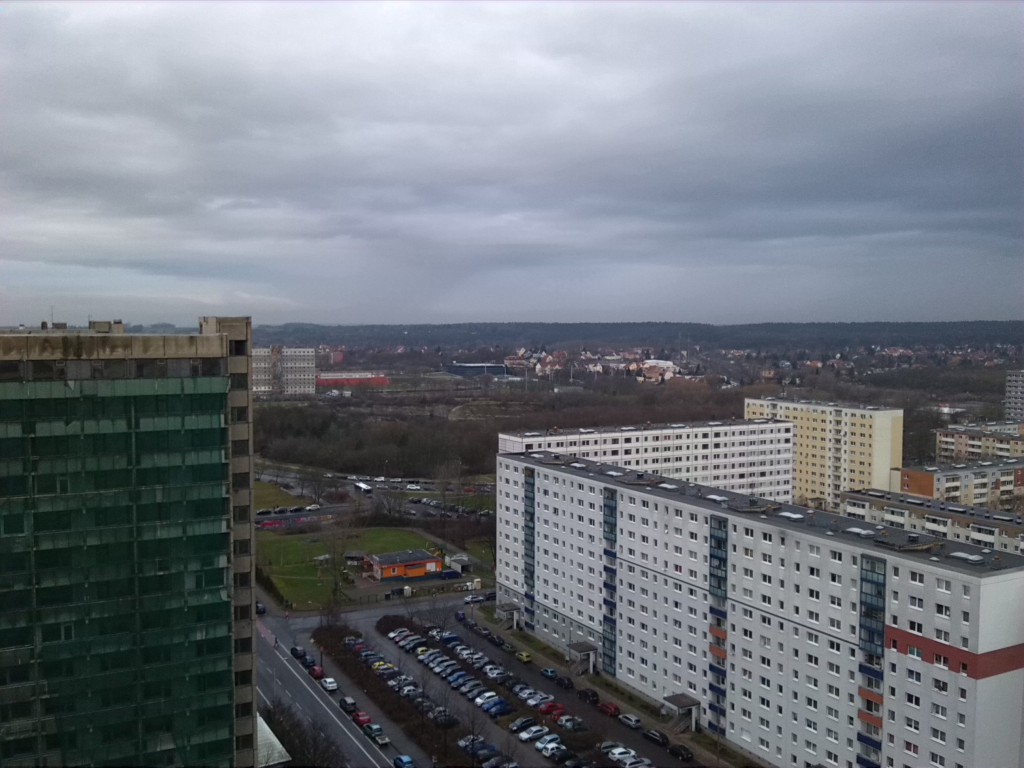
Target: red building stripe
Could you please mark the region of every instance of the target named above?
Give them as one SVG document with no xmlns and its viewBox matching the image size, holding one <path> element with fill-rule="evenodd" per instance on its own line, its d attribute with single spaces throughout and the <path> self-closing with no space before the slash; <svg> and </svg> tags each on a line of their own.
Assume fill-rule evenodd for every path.
<svg viewBox="0 0 1024 768">
<path fill-rule="evenodd" d="M 975 680 L 988 678 L 1024 668 L 1024 643 L 1018 645 L 978 654 L 959 648 L 888 625 L 885 629 L 885 647 L 909 656 L 909 649 L 913 647 L 919 650 L 922 661 L 934 665 L 938 656 L 946 659 L 948 668 L 956 673 L 963 673 Z"/>
</svg>

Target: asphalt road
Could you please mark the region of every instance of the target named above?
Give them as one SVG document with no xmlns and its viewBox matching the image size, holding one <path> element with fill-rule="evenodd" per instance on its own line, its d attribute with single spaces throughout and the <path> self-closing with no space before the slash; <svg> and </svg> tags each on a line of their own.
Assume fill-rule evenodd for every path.
<svg viewBox="0 0 1024 768">
<path fill-rule="evenodd" d="M 257 642 L 257 687 L 260 704 L 267 705 L 275 695 L 294 707 L 307 719 L 336 740 L 348 759 L 348 768 L 389 768 L 397 754 L 411 755 L 418 766 L 430 766 L 430 758 L 410 739 L 390 722 L 385 712 L 353 685 L 328 658 L 323 661 L 327 675 L 336 678 L 340 690 L 332 694 L 327 693 L 290 654 L 289 649 L 294 645 L 301 645 L 311 652 L 316 652 L 310 641 L 308 622 L 318 623 L 317 619 L 302 619 L 289 622 L 282 618 L 265 616 L 261 618 Z M 380 724 L 393 743 L 382 749 L 371 742 L 338 706 L 339 698 L 344 695 L 353 696 L 361 710 L 366 711 L 376 723 Z M 274 647 L 275 633 L 278 645 Z"/>
</svg>

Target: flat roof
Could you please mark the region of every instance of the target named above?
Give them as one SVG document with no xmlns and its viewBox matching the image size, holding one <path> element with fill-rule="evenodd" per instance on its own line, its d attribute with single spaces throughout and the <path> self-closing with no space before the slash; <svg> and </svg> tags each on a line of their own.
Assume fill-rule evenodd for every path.
<svg viewBox="0 0 1024 768">
<path fill-rule="evenodd" d="M 809 405 L 824 408 L 838 408 L 856 410 L 865 410 L 875 412 L 893 412 L 904 413 L 902 408 L 888 406 L 830 401 L 821 401 L 805 399 L 798 399 L 794 397 L 779 397 L 772 396 L 759 398 L 750 397 L 745 398 L 745 402 L 775 402 L 787 404 Z"/>
<path fill-rule="evenodd" d="M 755 419 L 729 418 L 729 419 L 672 423 L 656 423 L 570 428 L 552 428 L 544 430 L 502 430 L 499 434 L 520 437 L 547 437 L 561 435 L 583 436 L 594 434 L 601 434 L 658 431 L 666 431 L 674 429 L 699 429 L 716 427 L 772 425 L 793 425 L 790 421 L 779 419 Z"/>
<path fill-rule="evenodd" d="M 923 514 L 936 513 L 943 517 L 953 518 L 965 526 L 975 523 L 997 527 L 1012 535 L 1024 535 L 1024 517 L 1018 514 L 1013 514 L 985 507 L 961 504 L 912 495 L 875 489 L 840 492 L 840 498 L 849 498 L 875 503 L 883 502 L 903 508 L 917 510 Z"/>
<path fill-rule="evenodd" d="M 500 454 L 499 458 L 515 459 L 540 470 L 549 469 L 599 482 L 625 492 L 638 491 L 670 501 L 683 503 L 734 519 L 760 519 L 782 529 L 800 533 L 825 542 L 843 541 L 866 551 L 876 550 L 881 557 L 890 553 L 906 559 L 937 565 L 951 570 L 980 576 L 989 572 L 1024 569 L 1024 557 L 1004 551 L 994 551 L 978 546 L 885 525 L 870 524 L 845 516 L 698 484 L 682 480 L 546 451 L 531 451 L 526 453 Z"/>
<path fill-rule="evenodd" d="M 375 560 L 381 565 L 395 565 L 427 561 L 441 559 L 424 549 L 409 550 L 387 553 L 373 554 L 369 555 L 370 559 Z"/>
<path fill-rule="evenodd" d="M 988 471 L 1006 469 L 1024 469 L 1024 458 L 994 457 L 990 459 L 977 459 L 970 462 L 958 463 L 948 463 L 902 467 L 903 470 L 922 472 L 932 474 L 959 473 L 975 471 Z"/>
</svg>

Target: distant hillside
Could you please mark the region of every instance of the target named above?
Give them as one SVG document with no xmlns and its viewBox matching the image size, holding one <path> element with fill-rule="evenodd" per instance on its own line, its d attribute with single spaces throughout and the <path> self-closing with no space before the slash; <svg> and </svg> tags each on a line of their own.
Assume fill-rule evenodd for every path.
<svg viewBox="0 0 1024 768">
<path fill-rule="evenodd" d="M 874 344 L 884 346 L 985 346 L 999 344 L 1024 344 L 1024 321 L 976 321 L 909 323 L 874 322 L 864 323 L 772 323 L 724 326 L 690 323 L 474 323 L 442 325 L 368 325 L 330 326 L 295 323 L 275 326 L 265 325 L 254 328 L 255 344 L 260 345 L 314 346 L 319 344 L 354 348 L 404 346 L 478 349 L 483 346 L 514 347 L 555 347 L 642 346 L 655 348 L 682 349 L 696 345 L 721 348 L 771 348 L 788 347 L 836 349 Z"/>
</svg>

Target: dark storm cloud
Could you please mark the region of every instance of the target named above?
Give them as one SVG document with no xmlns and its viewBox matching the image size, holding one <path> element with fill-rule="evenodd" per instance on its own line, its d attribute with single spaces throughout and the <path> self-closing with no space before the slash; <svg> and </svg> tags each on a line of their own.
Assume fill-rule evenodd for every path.
<svg viewBox="0 0 1024 768">
<path fill-rule="evenodd" d="M 0 169 L 5 225 L 0 233 L 0 324 L 35 320 L 54 303 L 73 321 L 87 314 L 189 323 L 201 312 L 247 313 L 260 322 L 436 322 L 478 320 L 683 320 L 704 321 L 1019 318 L 1022 292 L 1022 6 L 1015 4 L 612 4 L 204 4 L 8 5 L 0 29 L 2 93 Z"/>
</svg>

